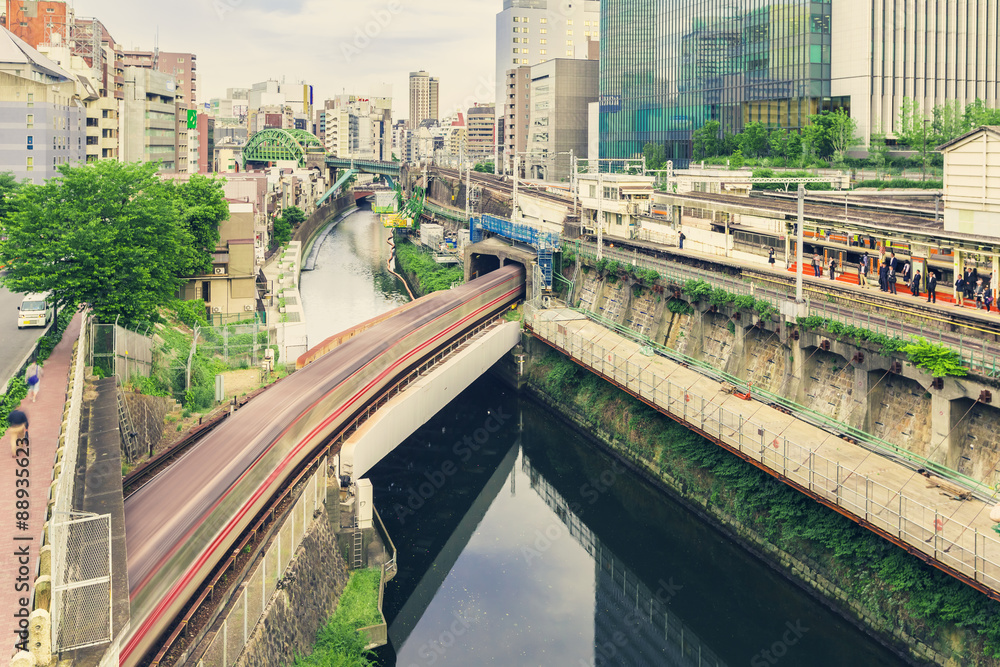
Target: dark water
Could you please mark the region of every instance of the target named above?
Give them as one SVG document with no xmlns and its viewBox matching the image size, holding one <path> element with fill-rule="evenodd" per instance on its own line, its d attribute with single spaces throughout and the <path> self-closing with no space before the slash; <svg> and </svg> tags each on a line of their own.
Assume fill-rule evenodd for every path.
<svg viewBox="0 0 1000 667">
<path fill-rule="evenodd" d="M 378 217 L 369 210 L 358 210 L 340 222 L 321 242 L 315 270 L 302 273 L 300 289 L 306 315 L 306 327 L 309 345 L 317 345 L 328 337 L 410 301 L 404 285 L 385 267 L 391 251 L 387 243 L 390 234 L 379 222 Z"/>
<path fill-rule="evenodd" d="M 378 653 L 383 665 L 812 665 L 895 665 L 906 664 L 660 492 L 639 479 L 535 403 L 521 399 L 489 376 L 477 382 L 371 472 L 377 506 L 399 551 L 400 572 L 387 588 L 385 608 L 391 643 Z"/>
<path fill-rule="evenodd" d="M 487 376 L 478 381 L 370 473 L 377 505 L 399 550 L 399 574 L 387 587 L 385 603 L 391 645 L 378 650 L 382 665 L 741 665 L 878 666 L 904 663 L 666 496 L 627 471 L 556 418 Z M 344 220 L 322 244 L 316 271 L 303 273 L 302 288 L 311 342 L 316 342 L 409 300 L 402 285 L 385 269 L 387 235 L 371 212 L 361 211 Z"/>
</svg>

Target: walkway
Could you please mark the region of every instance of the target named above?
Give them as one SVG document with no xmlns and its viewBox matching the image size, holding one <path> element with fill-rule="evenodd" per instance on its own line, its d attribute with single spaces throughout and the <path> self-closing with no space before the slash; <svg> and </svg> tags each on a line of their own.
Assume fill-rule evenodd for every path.
<svg viewBox="0 0 1000 667">
<path fill-rule="evenodd" d="M 6 648 L 0 649 L 0 656 L 12 655 L 18 623 L 15 614 L 22 609 L 20 598 L 25 597 L 29 600 L 28 612 L 33 591 L 21 592 L 14 587 L 22 582 L 21 566 L 14 554 L 26 549 L 29 559 L 26 581 L 32 587 L 39 568 L 38 558 L 42 540 L 47 501 L 69 384 L 68 380 L 73 346 L 80 333 L 82 315 L 76 314 L 61 340 L 43 366 L 43 377 L 37 401 L 33 403 L 28 398 L 19 406 L 29 417 L 29 433 L 30 445 L 28 469 L 30 485 L 27 510 L 18 510 L 15 505 L 18 500 L 15 495 L 17 463 L 9 454 L 11 444 L 9 434 L 0 439 L 0 479 L 5 480 L 3 493 L 0 499 L 0 543 L 6 555 L 0 562 L 0 606 L 5 612 L 0 619 L 0 637 L 5 637 Z M 29 517 L 24 528 L 20 527 L 19 511 L 26 511 Z"/>
<path fill-rule="evenodd" d="M 977 499 L 960 500 L 901 463 L 875 453 L 757 401 L 748 400 L 723 392 L 720 383 L 666 358 L 649 354 L 649 350 L 589 320 L 583 315 L 567 309 L 538 310 L 529 304 L 525 310 L 525 324 L 535 335 L 589 369 L 681 423 L 802 492 L 994 598 L 1000 600 L 1000 545 L 989 517 L 991 505 Z"/>
</svg>

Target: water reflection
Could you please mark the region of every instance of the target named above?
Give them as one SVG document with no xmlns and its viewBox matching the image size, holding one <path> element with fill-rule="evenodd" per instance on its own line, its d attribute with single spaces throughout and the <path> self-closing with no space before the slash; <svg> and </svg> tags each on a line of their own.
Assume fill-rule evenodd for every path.
<svg viewBox="0 0 1000 667">
<path fill-rule="evenodd" d="M 327 337 L 406 303 L 410 300 L 404 285 L 385 267 L 392 251 L 387 243 L 391 232 L 383 228 L 377 216 L 365 208 L 350 214 L 318 240 L 319 247 L 315 270 L 302 273 L 300 288 L 307 320 L 306 327 L 309 344 L 316 345 Z"/>
<path fill-rule="evenodd" d="M 780 653 L 791 664 L 830 665 L 894 665 L 903 663 L 776 573 L 620 465 L 532 402 L 523 400 L 488 377 L 478 381 L 372 471 L 376 502 L 399 551 L 400 573 L 387 589 L 385 606 L 391 644 L 378 652 L 383 665 L 715 665 L 765 664 Z M 499 416 L 500 426 L 489 431 L 484 427 Z"/>
</svg>

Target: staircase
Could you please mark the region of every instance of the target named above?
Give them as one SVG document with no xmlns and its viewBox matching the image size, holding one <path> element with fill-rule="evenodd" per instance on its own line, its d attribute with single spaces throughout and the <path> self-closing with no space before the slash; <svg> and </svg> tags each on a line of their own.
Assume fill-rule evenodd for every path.
<svg viewBox="0 0 1000 667">
<path fill-rule="evenodd" d="M 133 425 L 133 421 L 122 388 L 120 378 L 115 377 L 115 383 L 118 411 L 118 417 L 122 451 L 126 461 L 131 464 L 143 454 L 138 450 L 138 434 Z"/>
<path fill-rule="evenodd" d="M 360 569 L 363 565 L 363 531 L 355 521 L 353 536 L 351 559 L 351 569 Z"/>
</svg>

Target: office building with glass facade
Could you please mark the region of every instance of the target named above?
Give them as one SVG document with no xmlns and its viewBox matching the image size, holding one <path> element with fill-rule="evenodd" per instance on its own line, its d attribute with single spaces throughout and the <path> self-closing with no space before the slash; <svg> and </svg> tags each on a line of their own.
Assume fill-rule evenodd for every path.
<svg viewBox="0 0 1000 667">
<path fill-rule="evenodd" d="M 605 0 L 601 1 L 600 140 L 602 157 L 629 157 L 639 154 L 647 142 L 663 144 L 674 164 L 685 164 L 691 156 L 691 134 L 708 120 L 718 120 L 725 132 L 738 133 L 747 123 L 758 121 L 770 127 L 801 128 L 811 114 L 844 106 L 858 122 L 860 135 L 866 140 L 874 129 L 893 134 L 904 97 L 918 100 L 926 111 L 951 99 L 967 104 L 978 98 L 995 107 L 997 94 L 998 0 L 694 0 Z"/>
</svg>

